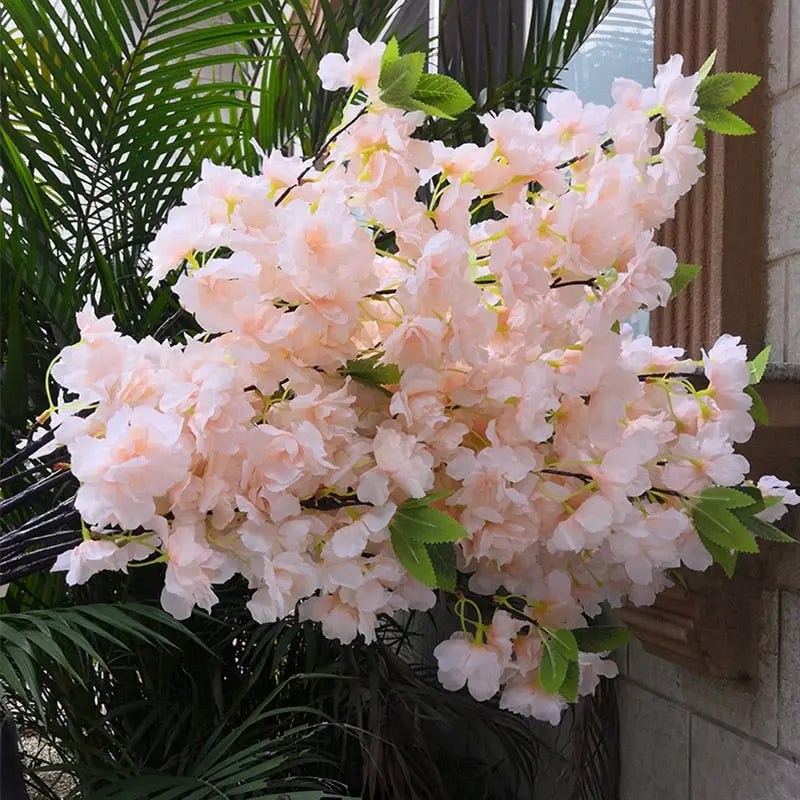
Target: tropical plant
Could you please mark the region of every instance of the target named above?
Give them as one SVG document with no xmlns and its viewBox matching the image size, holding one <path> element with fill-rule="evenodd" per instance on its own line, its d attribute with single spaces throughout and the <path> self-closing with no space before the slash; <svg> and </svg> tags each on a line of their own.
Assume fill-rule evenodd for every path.
<svg viewBox="0 0 800 800">
<path fill-rule="evenodd" d="M 455 796 L 492 797 L 477 787 L 515 766 L 521 785 L 529 785 L 536 770 L 536 748 L 526 725 L 460 695 L 442 697 L 423 668 L 410 668 L 410 637 L 387 624 L 376 647 L 343 651 L 310 625 L 257 626 L 232 610 L 241 607 L 242 585 L 225 587 L 232 601 L 179 627 L 148 605 L 161 578 L 158 565 L 66 592 L 59 579 L 24 573 L 45 565 L 79 533 L 68 501 L 74 487 L 67 472 L 52 472 L 62 453 L 38 460 L 17 461 L 0 475 L 5 530 L 3 560 L 25 558 L 1 610 L 11 654 L 2 675 L 6 701 L 26 735 L 39 737 L 48 747 L 46 759 L 27 765 L 32 788 L 53 797 L 45 776 L 63 769 L 81 792 L 87 786 L 115 797 L 150 797 L 165 788 L 170 797 L 199 797 L 197 785 L 214 786 L 211 777 L 251 771 L 254 796 L 298 786 L 284 779 L 315 774 L 318 788 L 335 789 L 337 779 L 370 797 L 441 797 L 448 786 Z M 369 40 L 392 28 L 394 0 L 63 0 L 6 0 L 0 12 L 0 94 L 3 219 L 0 236 L 2 315 L 2 451 L 9 453 L 33 416 L 47 406 L 43 377 L 56 352 L 76 338 L 75 313 L 89 299 L 100 313 L 112 313 L 126 334 L 174 337 L 195 323 L 180 311 L 168 289 L 148 287 L 146 246 L 185 188 L 194 182 L 205 157 L 252 172 L 259 169 L 259 149 L 317 154 L 346 101 L 346 94 L 321 92 L 315 72 L 324 53 L 345 50 L 346 34 L 356 26 Z M 470 37 L 460 22 L 468 3 L 444 3 L 442 23 L 460 43 L 453 57 L 443 46 L 439 64 L 463 76 L 479 104 L 456 122 L 433 122 L 426 134 L 457 142 L 474 133 L 478 113 L 504 107 L 535 107 L 615 0 L 533 2 L 525 30 L 509 25 L 502 38 Z M 444 744 L 465 718 L 475 736 L 496 742 L 467 761 L 440 759 L 432 742 Z M 502 71 L 467 74 L 472 62 L 500 63 L 498 54 L 520 54 L 502 60 Z M 398 30 L 403 40 L 426 41 L 426 31 Z M 145 617 L 156 633 L 145 642 L 137 633 Z M 129 782 L 136 774 L 148 787 L 137 795 Z M 325 758 L 341 753 L 344 772 Z M 111 777 L 123 765 L 125 787 Z M 485 28 L 492 4 L 480 5 Z M 469 775 L 473 789 L 454 790 Z"/>
<path fill-rule="evenodd" d="M 328 752 L 330 721 L 317 709 L 284 701 L 288 682 L 305 680 L 298 672 L 287 676 L 279 661 L 286 626 L 274 626 L 266 632 L 269 658 L 257 659 L 242 643 L 247 634 L 222 614 L 181 625 L 150 605 L 120 601 L 4 613 L 0 626 L 6 653 L 0 677 L 8 692 L 6 707 L 24 721 L 23 738 L 41 748 L 28 747 L 28 775 L 31 787 L 42 797 L 142 798 L 217 797 L 233 790 L 241 798 L 299 791 L 298 797 L 318 797 L 322 791 L 343 794 L 343 784 L 325 776 L 338 771 Z M 16 593 L 6 603 L 12 607 L 21 599 Z M 108 587 L 110 597 L 118 596 L 118 586 Z"/>
</svg>

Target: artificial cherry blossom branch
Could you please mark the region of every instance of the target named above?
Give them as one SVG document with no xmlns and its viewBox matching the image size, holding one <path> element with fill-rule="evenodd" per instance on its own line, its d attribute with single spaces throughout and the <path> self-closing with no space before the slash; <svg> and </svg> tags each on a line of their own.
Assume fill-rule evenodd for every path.
<svg viewBox="0 0 800 800">
<path fill-rule="evenodd" d="M 548 468 L 538 470 L 539 474 L 547 474 L 578 479 L 587 484 L 593 482 L 594 478 L 588 474 L 572 472 L 563 470 Z M 658 488 L 654 487 L 643 493 L 645 495 L 651 492 L 671 496 L 682 499 L 690 499 L 688 496 L 676 491 L 665 488 Z"/>
<path fill-rule="evenodd" d="M 369 112 L 369 105 L 363 105 L 350 121 L 334 130 L 324 142 L 310 160 L 309 165 L 300 171 L 294 184 L 287 186 L 274 202 L 274 206 L 279 206 L 295 187 L 296 188 L 301 185 L 303 179 L 315 166 L 320 157 L 326 154 L 332 143 L 344 132 L 356 124 L 356 122 Z"/>
<path fill-rule="evenodd" d="M 515 712 L 557 721 L 565 704 L 615 667 L 595 651 L 578 654 L 573 635 L 605 602 L 651 603 L 672 566 L 706 569 L 720 549 L 706 546 L 695 516 L 703 491 L 734 498 L 749 465 L 733 448 L 752 433 L 750 367 L 741 341 L 725 335 L 703 355 L 708 389 L 692 393 L 682 380 L 636 375 L 649 364 L 690 368 L 646 337 L 635 339 L 620 323 L 641 308 L 664 305 L 677 259 L 654 235 L 699 177 L 704 154 L 696 144 L 699 74 L 683 75 L 679 56 L 658 69 L 652 88 L 626 81 L 613 87 L 614 108 L 583 105 L 573 93 L 550 93 L 551 119 L 537 131 L 528 114 L 510 109 L 480 117 L 488 136 L 455 147 L 414 137 L 424 115 L 404 113 L 409 106 L 437 110 L 423 99 L 463 103 L 444 75 L 420 75 L 421 58 L 400 56 L 397 44 L 367 43 L 354 30 L 345 56 L 331 53 L 320 61 L 320 79 L 329 90 L 356 86 L 370 101 L 328 137 L 310 163 L 272 152 L 255 175 L 208 163 L 150 246 L 155 281 L 201 252 L 173 288 L 204 334 L 172 346 L 133 340 L 87 308 L 78 318 L 82 342 L 66 349 L 52 368 L 53 379 L 91 412 L 82 420 L 69 405 L 52 414 L 80 485 L 74 500 L 87 535 L 55 563 L 71 584 L 137 563 L 165 560 L 161 605 L 179 619 L 216 603 L 214 588 L 238 573 L 253 590 L 246 604 L 256 622 L 271 623 L 298 609 L 299 619 L 318 621 L 329 638 L 374 640 L 380 615 L 433 607 L 438 589 L 451 594 L 465 579 L 487 602 L 457 599 L 463 630 L 436 647 L 440 682 Z M 501 585 L 518 593 L 538 630 L 506 609 L 483 610 Z M 579 182 L 558 177 L 534 196 L 517 176 L 552 173 L 582 160 Z M 796 498 L 773 477 L 758 488 L 786 506 Z M 490 199 L 502 213 L 478 221 L 473 213 Z M 431 212 L 419 189 L 440 177 Z M 648 109 L 658 109 L 670 122 L 658 137 Z M 607 291 L 545 292 L 572 285 L 598 286 Z M 633 488 L 652 484 L 670 486 L 626 498 Z M 563 452 L 593 453 L 592 463 L 567 459 Z M 571 665 L 555 651 L 560 627 Z M 565 281 L 548 265 L 574 265 Z M 153 531 L 148 542 L 116 531 Z M 577 482 L 554 491 L 548 476 Z M 403 303 L 368 304 L 399 293 Z M 286 187 L 273 202 L 267 187 Z M 349 129 L 348 145 L 331 143 Z M 36 522 L 43 535 L 54 518 Z"/>
</svg>

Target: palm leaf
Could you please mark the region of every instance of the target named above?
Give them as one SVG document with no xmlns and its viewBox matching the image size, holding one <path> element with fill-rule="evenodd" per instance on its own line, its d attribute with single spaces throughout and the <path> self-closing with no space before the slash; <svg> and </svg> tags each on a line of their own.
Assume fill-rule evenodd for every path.
<svg viewBox="0 0 800 800">
<path fill-rule="evenodd" d="M 23 703 L 34 702 L 43 719 L 46 699 L 40 693 L 49 691 L 48 678 L 61 672 L 85 688 L 85 680 L 92 671 L 86 668 L 92 664 L 108 670 L 108 666 L 100 653 L 105 645 L 111 644 L 124 649 L 137 642 L 146 642 L 152 646 L 176 649 L 179 645 L 167 634 L 189 636 L 188 631 L 163 612 L 142 604 L 92 604 L 73 608 L 58 608 L 3 614 L 0 618 L 0 638 L 6 646 L 6 656 L 0 664 L 0 685 L 6 693 Z"/>
</svg>

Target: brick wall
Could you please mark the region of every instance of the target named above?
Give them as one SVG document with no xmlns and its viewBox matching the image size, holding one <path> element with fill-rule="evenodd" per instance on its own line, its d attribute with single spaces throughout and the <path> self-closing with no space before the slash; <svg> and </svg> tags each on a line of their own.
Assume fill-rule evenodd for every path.
<svg viewBox="0 0 800 800">
<path fill-rule="evenodd" d="M 758 679 L 749 681 L 719 680 L 697 675 L 645 652 L 639 644 L 632 645 L 622 659 L 623 678 L 620 683 L 622 774 L 621 800 L 798 800 L 800 796 L 800 544 L 792 550 L 771 551 L 758 613 L 760 634 Z M 767 205 L 766 247 L 769 305 L 766 340 L 773 346 L 773 362 L 800 363 L 800 0 L 773 0 L 770 25 L 768 88 L 770 99 L 770 122 L 767 141 L 770 166 L 766 179 Z"/>
</svg>

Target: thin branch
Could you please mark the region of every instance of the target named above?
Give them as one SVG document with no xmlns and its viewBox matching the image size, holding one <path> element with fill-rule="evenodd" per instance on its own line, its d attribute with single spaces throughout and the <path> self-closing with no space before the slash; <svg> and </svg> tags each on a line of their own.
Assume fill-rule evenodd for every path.
<svg viewBox="0 0 800 800">
<path fill-rule="evenodd" d="M 541 474 L 547 474 L 565 477 L 569 477 L 579 479 L 587 483 L 591 482 L 594 479 L 589 475 L 562 470 L 546 468 L 538 471 Z"/>
<path fill-rule="evenodd" d="M 20 472 L 14 473 L 0 479 L 0 487 L 4 486 L 16 480 L 29 477 L 45 470 L 54 469 L 58 469 L 55 465 L 66 455 L 66 448 L 62 447 L 55 451 L 47 461 L 43 463 L 36 464 Z"/>
<path fill-rule="evenodd" d="M 165 320 L 161 324 L 155 331 L 153 334 L 153 338 L 157 341 L 161 341 L 161 337 L 165 335 L 173 322 L 177 321 L 184 312 L 184 308 L 180 308 L 174 312 Z"/>
<path fill-rule="evenodd" d="M 699 370 L 695 372 L 671 372 L 669 371 L 661 373 L 644 373 L 637 376 L 639 381 L 646 381 L 653 378 L 661 379 L 664 378 L 696 378 L 704 374 Z"/>
<path fill-rule="evenodd" d="M 55 514 L 43 519 L 44 514 L 35 518 L 29 523 L 0 537 L 0 553 L 6 550 L 15 548 L 22 543 L 26 546 L 29 540 L 34 540 L 38 537 L 48 535 L 59 528 L 69 524 L 77 523 L 81 520 L 78 513 L 72 506 L 73 498 L 67 501 L 69 507 Z"/>
<path fill-rule="evenodd" d="M 314 167 L 317 162 L 327 151 L 330 146 L 336 139 L 341 134 L 352 126 L 359 119 L 367 113 L 369 107 L 365 105 L 360 110 L 348 123 L 333 132 L 312 157 L 309 164 L 298 176 L 296 183 L 287 187 L 279 196 L 274 203 L 276 207 L 281 204 L 293 189 L 301 185 L 303 179 Z"/>
<path fill-rule="evenodd" d="M 564 169 L 571 166 L 585 158 L 593 152 L 594 148 L 593 148 L 556 165 L 554 169 Z M 604 150 L 607 150 L 614 145 L 614 141 L 612 137 L 608 137 L 599 144 L 599 147 Z M 661 118 L 661 114 L 653 114 L 648 119 L 652 122 Z"/>
<path fill-rule="evenodd" d="M 587 484 L 594 480 L 590 475 L 555 469 L 546 468 L 538 471 L 541 474 L 550 474 L 565 477 L 569 477 L 581 480 Z M 682 499 L 688 499 L 688 497 L 676 491 L 660 487 L 652 487 L 638 496 L 628 497 L 629 500 L 636 499 L 652 493 L 666 495 Z"/>
<path fill-rule="evenodd" d="M 52 441 L 55 435 L 55 430 L 48 430 L 39 438 L 31 441 L 25 446 L 9 457 L 0 464 L 0 476 L 3 477 L 11 473 L 16 466 L 32 456 L 33 454 Z"/>
<path fill-rule="evenodd" d="M 571 286 L 583 285 L 592 287 L 596 285 L 597 278 L 592 278 L 581 280 L 563 281 L 559 278 L 558 278 L 550 284 L 549 289 L 561 288 Z"/>
<path fill-rule="evenodd" d="M 308 510 L 331 511 L 353 506 L 372 506 L 372 504 L 359 500 L 356 495 L 341 496 L 339 495 L 330 495 L 317 498 L 313 497 L 300 501 L 300 506 Z"/>
<path fill-rule="evenodd" d="M 73 527 L 65 530 L 64 529 L 34 537 L 29 540 L 20 541 L 13 546 L 6 548 L 2 547 L 3 539 L 0 539 L 0 569 L 5 573 L 5 565 L 13 558 L 17 557 L 26 550 L 30 548 L 40 548 L 61 543 L 79 541 L 83 538 L 80 530 Z"/>
<path fill-rule="evenodd" d="M 51 565 L 60 554 L 72 548 L 73 544 L 80 540 L 81 535 L 78 530 L 74 539 L 18 556 L 3 564 L 3 583 L 9 583 Z"/>
</svg>

